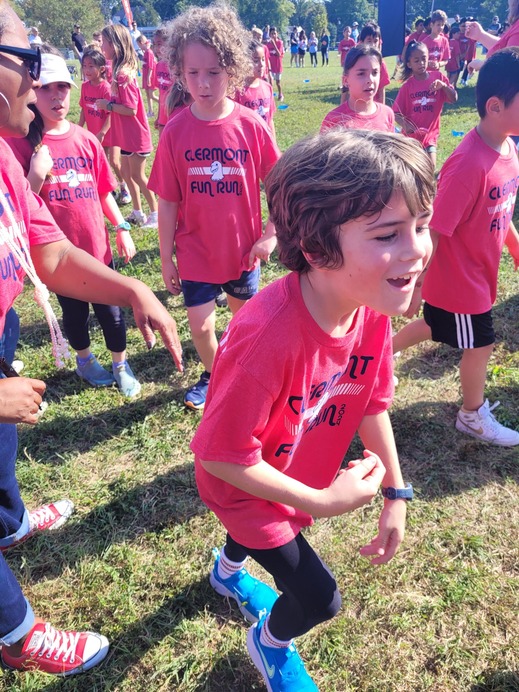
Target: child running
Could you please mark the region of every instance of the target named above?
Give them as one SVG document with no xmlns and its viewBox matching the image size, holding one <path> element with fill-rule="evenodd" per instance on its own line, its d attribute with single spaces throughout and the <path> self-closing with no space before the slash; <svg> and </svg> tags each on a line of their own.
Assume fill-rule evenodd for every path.
<svg viewBox="0 0 519 692">
<path fill-rule="evenodd" d="M 158 228 L 157 201 L 154 194 L 147 187 L 148 180 L 145 172 L 146 160 L 152 149 L 151 134 L 140 90 L 136 78 L 138 71 L 138 59 L 134 49 L 129 31 L 121 24 L 107 25 L 102 31 L 102 51 L 106 58 L 112 61 L 112 69 L 111 100 L 104 98 L 97 100 L 97 107 L 111 113 L 112 143 L 121 149 L 123 175 L 132 199 L 133 209 L 127 220 L 144 228 Z M 142 211 L 141 192 L 148 203 L 150 212 L 148 216 Z"/>
<path fill-rule="evenodd" d="M 183 293 L 194 344 L 205 369 L 199 381 L 186 392 L 184 404 L 191 409 L 203 409 L 217 345 L 215 326 L 215 299 L 224 288 L 231 311 L 235 313 L 258 291 L 260 259 L 267 261 L 276 244 L 274 227 L 269 220 L 263 234 L 259 185 L 280 155 L 273 137 L 264 121 L 255 112 L 229 99 L 243 84 L 252 67 L 248 47 L 250 39 L 232 10 L 216 6 L 190 9 L 170 23 L 169 62 L 171 71 L 178 75 L 177 82 L 191 94 L 194 103 L 169 121 L 163 132 L 150 178 L 150 186 L 159 196 L 159 235 L 163 279 L 168 290 L 175 295 Z M 178 267 L 172 257 L 175 249 Z"/>
<path fill-rule="evenodd" d="M 158 114 L 154 124 L 158 131 L 160 137 L 168 119 L 167 106 L 166 104 L 168 95 L 171 90 L 175 80 L 170 75 L 168 62 L 164 55 L 165 43 L 167 39 L 167 30 L 163 27 L 159 27 L 155 32 L 153 36 L 153 46 L 157 60 L 158 61 L 155 70 L 155 85 L 158 90 Z"/>
<path fill-rule="evenodd" d="M 36 152 L 28 138 L 13 138 L 6 140 L 21 163 L 33 191 L 40 195 L 46 203 L 56 222 L 72 243 L 113 269 L 113 262 L 108 234 L 104 221 L 104 214 L 116 228 L 118 253 L 128 262 L 135 254 L 135 248 L 129 231 L 130 225 L 125 221 L 111 193 L 116 185 L 100 143 L 94 135 L 67 120 L 70 103 L 70 93 L 73 83 L 64 59 L 59 55 L 43 54 L 40 80 L 41 86 L 37 91 L 36 117 L 31 126 L 32 131 L 41 124 L 41 145 Z M 93 308 L 101 326 L 107 347 L 112 353 L 111 373 L 103 368 L 90 349 L 89 322 L 89 302 L 57 295 L 63 314 L 63 328 L 70 345 L 76 350 L 77 374 L 94 387 L 110 386 L 115 382 L 124 396 L 132 399 L 140 393 L 141 385 L 136 379 L 126 359 L 126 329 L 122 310 L 118 307 L 93 303 Z"/>
<path fill-rule="evenodd" d="M 457 92 L 450 84 L 445 76 L 437 71 L 428 71 L 427 66 L 429 61 L 428 50 L 424 43 L 412 41 L 405 47 L 402 66 L 400 72 L 403 83 L 399 90 L 393 106 L 396 120 L 401 127 L 404 134 L 419 141 L 436 165 L 437 142 L 439 137 L 441 112 L 444 103 L 453 103 L 457 101 Z"/>
<path fill-rule="evenodd" d="M 119 187 L 116 197 L 117 202 L 122 205 L 130 203 L 131 198 L 123 178 L 120 160 L 120 151 L 114 152 L 114 148 L 111 143 L 112 139 L 110 128 L 110 112 L 97 108 L 97 100 L 101 98 L 106 99 L 111 99 L 110 85 L 107 80 L 107 73 L 106 59 L 100 50 L 93 48 L 86 48 L 81 62 L 83 75 L 85 79 L 82 83 L 80 101 L 81 111 L 78 124 L 82 128 L 85 124 L 88 130 L 97 136 L 103 147 L 119 183 Z"/>
<path fill-rule="evenodd" d="M 395 134 L 356 130 L 332 131 L 302 140 L 288 149 L 266 179 L 268 207 L 277 230 L 280 261 L 292 272 L 263 289 L 231 322 L 221 340 L 202 421 L 190 446 L 195 454 L 195 474 L 201 498 L 223 523 L 228 535 L 213 567 L 209 581 L 219 595 L 236 599 L 245 618 L 256 623 L 248 632 L 247 649 L 271 692 L 299 692 L 317 690 L 292 641 L 338 613 L 342 601 L 332 572 L 308 543 L 302 531 L 316 517 L 339 516 L 371 502 L 382 480 L 384 499 L 377 536 L 359 551 L 376 565 L 390 561 L 403 539 L 407 499 L 412 499 L 412 486 L 404 484 L 387 409 L 393 397 L 390 316 L 406 313 L 416 280 L 433 251 L 428 228 L 434 191 L 432 163 L 416 143 Z M 244 566 L 249 555 L 271 574 L 281 594 L 249 575 Z M 341 470 L 342 461 L 357 430 L 365 448 L 364 454 Z M 235 424 L 239 401 L 239 424 Z"/>
<path fill-rule="evenodd" d="M 391 108 L 374 100 L 379 87 L 380 72 L 382 61 L 382 56 L 376 48 L 367 44 L 360 43 L 349 51 L 344 64 L 343 85 L 347 90 L 348 99 L 338 107 L 326 115 L 321 126 L 321 132 L 334 127 L 341 127 L 365 129 L 372 129 L 389 132 L 395 132 L 395 117 Z"/>
<path fill-rule="evenodd" d="M 517 270 L 519 266 L 519 236 L 512 222 L 519 178 L 519 161 L 510 135 L 519 135 L 519 48 L 509 48 L 498 52 L 488 59 L 482 68 L 476 86 L 476 100 L 480 121 L 476 128 L 470 131 L 442 167 L 431 226 L 437 238 L 437 248 L 423 281 L 424 317 L 405 326 L 394 338 L 395 352 L 428 339 L 461 349 L 460 378 L 463 401 L 456 420 L 456 429 L 480 440 L 503 446 L 519 446 L 519 432 L 500 424 L 491 413 L 497 404 L 490 406 L 484 395 L 487 366 L 494 347 L 495 337 L 491 307 L 496 299 L 498 271 L 503 247 L 506 243 Z M 422 302 L 419 287 L 414 295 L 412 312 Z"/>
<path fill-rule="evenodd" d="M 251 76 L 247 78 L 243 89 L 237 91 L 234 99 L 246 107 L 253 110 L 264 119 L 274 135 L 274 122 L 273 117 L 276 107 L 271 85 L 262 78 L 264 72 L 265 60 L 264 46 L 256 41 L 252 41 L 249 45 L 253 66 L 253 72 Z"/>
</svg>

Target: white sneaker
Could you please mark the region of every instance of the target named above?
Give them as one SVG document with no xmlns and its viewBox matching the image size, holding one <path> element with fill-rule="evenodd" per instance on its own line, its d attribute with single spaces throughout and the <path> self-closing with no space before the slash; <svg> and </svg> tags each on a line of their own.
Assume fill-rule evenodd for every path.
<svg viewBox="0 0 519 692">
<path fill-rule="evenodd" d="M 121 188 L 118 195 L 117 200 L 118 204 L 123 205 L 129 204 L 133 201 L 129 192 L 126 188 Z"/>
<path fill-rule="evenodd" d="M 147 218 L 145 223 L 140 226 L 144 229 L 153 229 L 158 228 L 158 212 L 151 212 Z"/>
<path fill-rule="evenodd" d="M 130 223 L 136 225 L 141 226 L 146 222 L 147 218 L 144 212 L 137 210 L 133 210 L 129 216 L 125 220 Z"/>
<path fill-rule="evenodd" d="M 495 403 L 490 407 L 487 399 L 484 403 L 477 411 L 466 413 L 461 410 L 458 413 L 456 423 L 456 429 L 478 439 L 502 446 L 512 446 L 519 445 L 519 432 L 518 432 L 499 423 L 491 412 L 499 405 L 499 401 Z"/>
</svg>

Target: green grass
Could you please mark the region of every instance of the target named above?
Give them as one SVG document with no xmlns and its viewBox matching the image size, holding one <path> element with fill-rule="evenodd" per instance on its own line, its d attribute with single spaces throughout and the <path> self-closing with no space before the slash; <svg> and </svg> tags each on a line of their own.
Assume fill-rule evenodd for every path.
<svg viewBox="0 0 519 692">
<path fill-rule="evenodd" d="M 247 627 L 237 611 L 213 592 L 208 582 L 212 546 L 223 544 L 224 530 L 198 499 L 189 444 L 200 417 L 182 408 L 183 389 L 197 378 L 200 370 L 180 299 L 167 295 L 162 286 L 156 232 L 134 231 L 138 254 L 129 267 L 120 270 L 145 280 L 166 304 L 178 323 L 186 360 L 186 374 L 178 375 L 168 354 L 160 345 L 149 354 L 129 316 L 129 358 L 144 387 L 141 400 L 126 403 L 115 389 L 100 391 L 81 384 L 70 367 L 57 373 L 52 362 L 46 325 L 28 290 L 17 303 L 23 326 L 18 356 L 26 363 L 25 374 L 46 379 L 49 409 L 36 429 L 21 426 L 18 477 L 28 507 L 66 495 L 76 503 L 76 514 L 60 532 L 36 537 L 8 557 L 38 615 L 62 627 L 81 627 L 102 631 L 113 642 L 107 662 L 87 675 L 61 682 L 40 674 L 0 674 L 0 689 L 11 692 L 45 690 L 117 691 L 246 692 L 265 689 L 244 648 Z M 306 535 L 335 572 L 345 602 L 339 616 L 301 639 L 297 644 L 322 692 L 460 692 L 510 692 L 519 690 L 519 466 L 517 449 L 498 449 L 464 437 L 454 431 L 453 422 L 460 398 L 456 351 L 428 342 L 405 353 L 396 363 L 400 382 L 391 412 L 405 478 L 413 482 L 417 497 L 410 507 L 406 540 L 393 562 L 376 569 L 359 556 L 358 548 L 375 534 L 380 502 L 343 517 L 317 521 Z M 519 300 L 511 259 L 504 255 L 495 315 L 499 343 L 489 369 L 488 397 L 502 402 L 498 418 L 519 429 Z M 340 73 L 335 53 L 328 68 L 285 69 L 283 80 L 288 108 L 275 114 L 278 139 L 282 150 L 303 135 L 317 130 L 326 112 L 339 103 Z M 441 164 L 459 141 L 450 131 L 467 130 L 476 123 L 472 86 L 460 90 L 459 104 L 445 109 L 438 159 Z M 106 365 L 110 360 L 97 327 L 93 331 L 94 350 Z M 265 283 L 284 273 L 275 261 L 263 273 Z M 228 311 L 218 309 L 218 327 L 223 329 L 229 318 Z M 349 454 L 352 459 L 361 449 L 356 441 Z M 387 94 L 394 99 L 396 85 Z"/>
</svg>

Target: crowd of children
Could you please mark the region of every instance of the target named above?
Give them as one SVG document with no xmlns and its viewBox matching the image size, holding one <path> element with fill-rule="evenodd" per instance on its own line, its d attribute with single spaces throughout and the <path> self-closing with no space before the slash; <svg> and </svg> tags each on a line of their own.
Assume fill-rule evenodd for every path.
<svg viewBox="0 0 519 692">
<path fill-rule="evenodd" d="M 292 640 L 337 614 L 342 602 L 333 573 L 301 533 L 317 517 L 339 516 L 370 502 L 381 486 L 384 499 L 377 536 L 360 551 L 376 565 L 392 560 L 404 536 L 406 505 L 414 490 L 402 477 L 388 412 L 393 396 L 393 354 L 428 338 L 461 349 L 460 377 L 463 400 L 455 428 L 478 439 L 504 446 L 519 445 L 519 432 L 498 423 L 484 394 L 487 367 L 495 339 L 492 315 L 500 257 L 505 244 L 519 267 L 519 238 L 512 221 L 519 174 L 518 156 L 510 136 L 519 134 L 519 49 L 507 48 L 492 55 L 481 69 L 476 89 L 479 122 L 442 167 L 435 199 L 434 169 L 443 103 L 456 103 L 458 75 L 475 58 L 472 18 L 464 18 L 445 35 L 446 15 L 440 9 L 431 14 L 429 31 L 419 22 L 403 48 L 399 70 L 400 88 L 393 106 L 385 105 L 385 87 L 391 82 L 381 54 L 382 36 L 376 23 L 366 23 L 355 42 L 348 26 L 338 47 L 344 77 L 342 103 L 324 117 L 320 133 L 297 142 L 282 155 L 275 142 L 273 81 L 282 102 L 283 42 L 274 26 L 259 42 L 246 32 L 232 9 L 219 5 L 189 9 L 154 34 L 154 54 L 142 35 L 142 87 L 147 96 L 147 113 L 137 81 L 137 59 L 128 30 L 116 24 L 102 29 L 100 50 L 92 46 L 83 52 L 80 126 L 67 121 L 72 81 L 63 59 L 50 49 L 43 51 L 34 120 L 26 137 L 8 139 L 33 191 L 40 195 L 73 244 L 114 269 L 105 216 L 116 229 L 116 249 L 129 262 L 135 254 L 129 221 L 158 230 L 163 280 L 168 291 L 184 298 L 192 339 L 205 371 L 183 396 L 186 407 L 205 411 L 192 443 L 199 496 L 224 524 L 225 544 L 216 554 L 209 581 L 218 594 L 235 599 L 252 626 L 247 637 L 247 650 L 271 691 L 298 692 L 318 689 L 307 672 Z M 138 396 L 141 387 L 126 360 L 126 333 L 121 308 L 99 303 L 99 288 L 92 303 L 112 355 L 112 372 L 105 370 L 90 351 L 87 295 L 59 296 L 66 336 L 77 353 L 77 374 L 96 387 L 116 383 L 126 397 Z M 260 262 L 267 262 L 277 245 L 280 262 L 290 273 L 259 292 Z M 317 34 L 301 32 L 290 40 L 302 68 L 308 51 L 317 68 Z M 218 344 L 215 327 L 215 302 L 223 288 L 233 317 Z M 144 168 L 153 148 L 149 123 L 155 100 L 160 138 L 149 181 Z M 250 556 L 271 574 L 278 591 L 251 576 L 244 566 Z M 356 431 L 365 447 L 363 457 L 340 467 Z M 417 313 L 424 297 L 423 315 L 392 335 L 390 317 Z M 262 222 L 260 184 L 264 184 L 270 217 Z M 126 222 L 116 202 L 126 203 L 129 194 L 134 209 Z M 240 426 L 230 426 L 237 400 L 241 408 Z M 5 664 L 17 668 L 17 657 L 2 653 Z M 142 212 L 141 194 L 150 212 Z"/>
</svg>

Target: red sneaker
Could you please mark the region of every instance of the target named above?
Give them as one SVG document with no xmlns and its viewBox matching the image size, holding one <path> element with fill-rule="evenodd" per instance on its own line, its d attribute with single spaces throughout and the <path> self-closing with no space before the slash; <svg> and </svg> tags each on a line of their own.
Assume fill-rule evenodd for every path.
<svg viewBox="0 0 519 692">
<path fill-rule="evenodd" d="M 8 649 L 4 646 L 0 654 L 0 662 L 3 667 L 10 670 L 40 671 L 64 677 L 81 673 L 90 669 L 99 663 L 107 656 L 109 646 L 108 640 L 102 635 L 90 632 L 71 632 L 54 629 L 49 623 L 37 623 L 27 636 L 20 656 L 16 657 L 9 654 Z"/>
<path fill-rule="evenodd" d="M 8 546 L 0 547 L 0 551 L 4 552 L 22 543 L 38 531 L 51 530 L 57 529 L 63 525 L 73 513 L 74 509 L 73 503 L 69 499 L 65 499 L 46 505 L 44 505 L 29 513 L 29 532 Z"/>
</svg>

